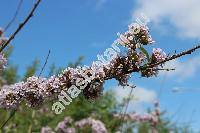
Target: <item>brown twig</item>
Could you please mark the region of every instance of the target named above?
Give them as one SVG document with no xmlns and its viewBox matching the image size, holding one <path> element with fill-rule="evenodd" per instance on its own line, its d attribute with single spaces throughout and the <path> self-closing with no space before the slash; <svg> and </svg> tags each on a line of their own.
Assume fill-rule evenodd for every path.
<svg viewBox="0 0 200 133">
<path fill-rule="evenodd" d="M 27 23 L 33 15 L 35 11 L 39 4 L 40 4 L 41 0 L 37 0 L 37 1 L 34 5 L 28 16 L 26 18 L 20 25 L 19 23 L 19 26 L 16 30 L 11 36 L 5 43 L 5 45 L 4 43 L 0 49 L 0 52 L 2 52 L 7 46 L 15 37 L 19 32 Z"/>
<path fill-rule="evenodd" d="M 7 31 L 7 30 L 12 24 L 15 20 L 17 16 L 18 15 L 23 2 L 23 0 L 20 0 L 15 13 L 13 17 L 10 21 L 6 26 L 4 29 L 4 32 Z"/>
<path fill-rule="evenodd" d="M 174 68 L 158 68 L 154 70 L 165 71 L 174 71 L 176 69 Z"/>
<path fill-rule="evenodd" d="M 13 109 L 10 114 L 9 118 L 1 125 L 0 129 L 3 130 L 3 129 L 12 117 L 15 115 L 16 111 L 17 110 Z"/>
<path fill-rule="evenodd" d="M 39 74 L 39 78 L 41 76 L 42 72 L 43 72 L 46 65 L 48 61 L 50 54 L 51 51 L 49 49 L 49 51 L 44 64 Z"/>
</svg>

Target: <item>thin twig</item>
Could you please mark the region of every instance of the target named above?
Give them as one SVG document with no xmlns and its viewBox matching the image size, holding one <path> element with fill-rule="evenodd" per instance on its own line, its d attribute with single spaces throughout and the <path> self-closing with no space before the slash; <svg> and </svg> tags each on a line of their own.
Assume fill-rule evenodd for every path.
<svg viewBox="0 0 200 133">
<path fill-rule="evenodd" d="M 3 129 L 8 122 L 15 114 L 16 110 L 12 110 L 10 115 L 8 119 L 4 122 L 0 128 L 2 131 Z"/>
<path fill-rule="evenodd" d="M 40 4 L 41 0 L 37 0 L 37 1 L 34 5 L 28 16 L 26 18 L 20 25 L 19 23 L 19 26 L 16 30 L 11 36 L 5 43 L 5 45 L 4 43 L 0 49 L 0 52 L 2 52 L 6 47 L 15 37 L 19 32 L 27 23 L 33 15 L 35 11 L 39 4 Z"/>
<path fill-rule="evenodd" d="M 174 71 L 176 69 L 174 68 L 158 68 L 154 70 L 165 71 Z"/>
<path fill-rule="evenodd" d="M 43 72 L 46 65 L 48 61 L 50 54 L 51 51 L 49 49 L 49 51 L 44 64 L 39 74 L 39 78 Z"/>
<path fill-rule="evenodd" d="M 20 0 L 15 13 L 13 17 L 10 21 L 6 26 L 4 29 L 4 32 L 7 31 L 7 30 L 12 24 L 15 20 L 18 15 L 22 5 L 23 1 L 24 0 Z"/>
<path fill-rule="evenodd" d="M 120 120 L 120 126 L 122 122 L 123 123 L 125 116 L 128 108 L 129 102 L 130 104 L 131 97 L 133 90 L 136 86 L 130 86 L 131 88 L 131 90 L 128 97 L 126 105 L 125 110 L 123 114 L 121 119 Z"/>
</svg>

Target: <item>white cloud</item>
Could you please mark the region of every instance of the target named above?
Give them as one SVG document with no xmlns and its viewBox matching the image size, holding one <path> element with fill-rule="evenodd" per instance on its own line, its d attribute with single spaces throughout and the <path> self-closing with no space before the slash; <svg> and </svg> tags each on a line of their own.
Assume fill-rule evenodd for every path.
<svg viewBox="0 0 200 133">
<path fill-rule="evenodd" d="M 167 62 L 165 66 L 163 67 L 166 68 L 175 68 L 175 70 L 174 71 L 164 72 L 160 72 L 161 75 L 165 74 L 166 72 L 169 77 L 176 77 L 176 80 L 179 81 L 183 81 L 185 79 L 195 76 L 196 72 L 200 69 L 200 56 L 197 56 L 185 62 L 180 62 L 179 60 L 175 60 Z"/>
<path fill-rule="evenodd" d="M 180 35 L 185 37 L 200 38 L 200 0 L 137 0 L 137 5 L 138 9 L 134 10 L 133 17 L 135 21 L 135 17 L 142 13 L 146 14 L 152 22 L 158 26 L 164 26 L 161 24 L 167 20 L 175 27 L 177 28 L 177 33 Z"/>
<path fill-rule="evenodd" d="M 135 112 L 142 113 L 146 111 L 143 105 L 145 104 L 149 104 L 151 105 L 156 101 L 157 97 L 157 95 L 155 91 L 146 89 L 141 87 L 137 87 L 133 89 L 132 96 L 134 99 L 130 101 L 128 108 L 128 112 L 137 111 Z M 116 95 L 116 99 L 117 97 L 118 102 L 122 102 L 123 97 L 124 98 L 127 98 L 129 96 L 131 89 L 130 87 L 124 87 L 124 88 L 120 86 L 118 86 L 114 88 L 113 87 L 112 91 L 113 89 Z"/>
<path fill-rule="evenodd" d="M 176 93 L 189 92 L 199 92 L 200 90 L 200 89 L 194 88 L 186 88 L 177 86 L 173 88 L 172 87 L 172 92 Z"/>
</svg>

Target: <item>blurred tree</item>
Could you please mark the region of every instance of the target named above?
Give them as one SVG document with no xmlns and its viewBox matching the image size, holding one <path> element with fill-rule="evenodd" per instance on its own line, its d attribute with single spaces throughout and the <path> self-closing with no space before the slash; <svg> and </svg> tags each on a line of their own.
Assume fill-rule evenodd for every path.
<svg viewBox="0 0 200 133">
<path fill-rule="evenodd" d="M 23 78 L 24 82 L 28 77 L 30 77 L 36 74 L 37 71 L 39 67 L 39 60 L 37 59 L 35 59 L 31 65 L 27 67 L 26 71 Z"/>
</svg>

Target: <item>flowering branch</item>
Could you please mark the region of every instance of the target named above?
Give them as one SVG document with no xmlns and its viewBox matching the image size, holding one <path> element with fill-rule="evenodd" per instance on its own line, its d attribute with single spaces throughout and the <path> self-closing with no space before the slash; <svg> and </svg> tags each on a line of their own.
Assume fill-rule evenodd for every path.
<svg viewBox="0 0 200 133">
<path fill-rule="evenodd" d="M 48 100 L 57 99 L 58 95 L 63 91 L 68 91 L 70 87 L 76 85 L 79 89 L 83 91 L 85 98 L 90 100 L 94 100 L 99 97 L 102 93 L 102 88 L 105 81 L 111 79 L 116 79 L 121 86 L 126 86 L 131 73 L 136 72 L 140 72 L 142 77 L 150 77 L 154 76 L 158 74 L 159 69 L 162 69 L 163 64 L 168 61 L 172 60 L 191 53 L 200 48 L 199 45 L 189 50 L 171 56 L 167 56 L 162 50 L 158 48 L 154 48 L 151 56 L 143 47 L 152 43 L 153 43 L 151 36 L 149 34 L 148 27 L 144 26 L 138 27 L 134 25 L 130 25 L 128 31 L 122 34 L 119 34 L 119 38 L 114 43 L 113 47 L 116 51 L 110 48 L 106 50 L 105 55 L 109 61 L 103 60 L 101 55 L 97 57 L 102 60 L 100 61 L 93 62 L 91 66 L 87 66 L 74 68 L 66 68 L 61 74 L 57 76 L 53 76 L 48 79 L 34 76 L 28 78 L 27 81 L 23 82 L 15 83 L 17 84 L 3 86 L 0 91 L 0 107 L 9 109 L 12 108 L 16 109 L 20 104 L 21 102 L 25 101 L 29 107 L 36 107 L 41 106 L 44 102 Z M 125 47 L 127 50 L 124 54 L 120 53 L 115 53 L 120 51 L 121 46 Z M 84 81 L 89 81 L 86 85 Z"/>
<path fill-rule="evenodd" d="M 0 54 L 7 46 L 15 37 L 20 31 L 27 23 L 33 15 L 35 11 L 39 4 L 40 4 L 41 0 L 37 0 L 37 1 L 34 5 L 28 16 L 26 18 L 19 26 L 16 30 L 6 42 L 4 43 L 0 49 Z"/>
</svg>

